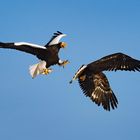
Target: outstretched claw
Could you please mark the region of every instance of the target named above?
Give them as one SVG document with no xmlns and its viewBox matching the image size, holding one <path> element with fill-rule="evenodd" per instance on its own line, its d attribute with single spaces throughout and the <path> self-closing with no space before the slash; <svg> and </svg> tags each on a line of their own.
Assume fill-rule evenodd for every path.
<svg viewBox="0 0 140 140">
<path fill-rule="evenodd" d="M 68 64 L 69 63 L 71 63 L 67 60 L 62 61 L 59 65 L 64 67 L 62 68 L 66 67 L 64 66 Z"/>
<path fill-rule="evenodd" d="M 52 69 L 50 68 L 46 68 L 45 70 L 44 68 L 42 74 L 47 75 L 52 72 Z"/>
</svg>

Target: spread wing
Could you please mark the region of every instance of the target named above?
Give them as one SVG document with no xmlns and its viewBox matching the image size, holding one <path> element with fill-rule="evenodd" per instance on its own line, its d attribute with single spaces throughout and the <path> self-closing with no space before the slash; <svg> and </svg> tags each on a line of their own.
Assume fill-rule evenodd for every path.
<svg viewBox="0 0 140 140">
<path fill-rule="evenodd" d="M 103 70 L 108 71 L 124 70 L 127 71 L 140 71 L 140 61 L 133 58 L 129 56 L 122 53 L 114 53 L 116 54 L 109 55 L 98 60 L 89 64 L 88 65 L 90 70 L 94 70 L 98 72 L 105 71 Z"/>
<path fill-rule="evenodd" d="M 110 111 L 111 106 L 113 110 L 114 109 L 117 108 L 118 101 L 115 95 L 111 89 L 108 81 L 106 76 L 104 75 L 106 74 L 100 73 L 98 74 L 94 74 L 96 75 L 92 74 L 88 75 L 88 74 L 83 75 L 78 78 L 79 84 L 85 95 L 91 98 L 91 100 L 97 104 L 98 106 L 102 105 L 104 109 Z"/>
<path fill-rule="evenodd" d="M 55 33 L 54 34 L 50 40 L 45 46 L 46 47 L 53 45 L 58 44 L 61 38 L 67 35 L 62 33 L 63 32 L 58 31 Z"/>
<path fill-rule="evenodd" d="M 35 55 L 39 58 L 41 54 L 43 54 L 45 52 L 46 48 L 42 46 L 34 44 L 24 42 L 12 43 L 6 43 L 0 42 L 0 48 L 13 49 L 14 49 L 28 53 L 33 54 L 31 55 Z"/>
</svg>

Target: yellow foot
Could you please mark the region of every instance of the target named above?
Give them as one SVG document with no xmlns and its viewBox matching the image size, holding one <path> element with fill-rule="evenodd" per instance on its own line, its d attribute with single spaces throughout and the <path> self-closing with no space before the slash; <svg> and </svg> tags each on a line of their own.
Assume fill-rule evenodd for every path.
<svg viewBox="0 0 140 140">
<path fill-rule="evenodd" d="M 61 67 L 62 65 L 64 69 L 64 66 L 68 64 L 69 63 L 71 63 L 67 60 L 64 60 L 60 65 Z"/>
<path fill-rule="evenodd" d="M 50 68 L 46 68 L 45 70 L 44 68 L 42 74 L 47 75 L 52 72 L 52 69 Z"/>
</svg>

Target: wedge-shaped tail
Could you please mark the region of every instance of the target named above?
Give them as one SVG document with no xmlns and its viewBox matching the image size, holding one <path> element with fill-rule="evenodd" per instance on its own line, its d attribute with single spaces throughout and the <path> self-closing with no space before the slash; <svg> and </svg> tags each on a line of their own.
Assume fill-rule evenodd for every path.
<svg viewBox="0 0 140 140">
<path fill-rule="evenodd" d="M 40 62 L 29 67 L 29 72 L 33 79 L 34 78 L 38 75 L 41 74 L 43 74 L 45 69 L 46 69 L 46 62 L 44 61 L 40 61 Z"/>
</svg>

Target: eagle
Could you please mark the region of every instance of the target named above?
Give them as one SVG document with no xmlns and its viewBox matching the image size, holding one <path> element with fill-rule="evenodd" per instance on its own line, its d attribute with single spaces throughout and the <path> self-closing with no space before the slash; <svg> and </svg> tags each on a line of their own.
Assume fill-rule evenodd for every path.
<svg viewBox="0 0 140 140">
<path fill-rule="evenodd" d="M 53 71 L 52 70 L 50 67 L 50 66 L 57 64 L 64 67 L 65 65 L 69 63 L 69 61 L 67 60 L 62 61 L 59 57 L 58 53 L 59 53 L 60 48 L 64 48 L 68 45 L 64 42 L 59 42 L 61 38 L 66 36 L 67 35 L 59 31 L 55 32 L 52 37 L 48 43 L 44 46 L 39 45 L 25 42 L 7 42 L 9 43 L 0 42 L 0 48 L 10 49 L 14 49 L 31 54 L 36 56 L 40 61 L 40 62 L 29 67 L 29 72 L 32 77 L 33 78 L 40 74 L 48 74 Z"/>
<path fill-rule="evenodd" d="M 133 58 L 125 54 L 118 52 L 120 53 L 116 53 L 103 57 L 100 59 L 96 61 L 90 63 L 86 65 L 82 65 L 76 73 L 70 82 L 71 84 L 74 80 L 78 79 L 78 82 L 84 94 L 88 97 L 99 106 L 101 105 L 105 110 L 110 111 L 111 107 L 113 109 L 117 108 L 118 102 L 117 98 L 114 93 L 110 86 L 109 82 L 106 76 L 103 72 L 104 71 L 115 71 L 119 70 L 124 71 L 140 71 L 140 61 Z"/>
</svg>

